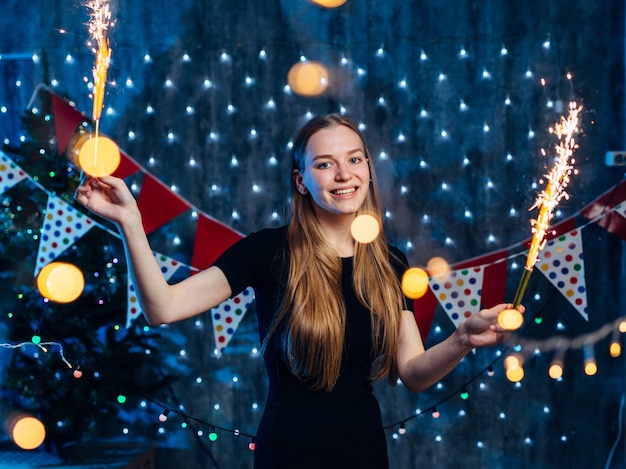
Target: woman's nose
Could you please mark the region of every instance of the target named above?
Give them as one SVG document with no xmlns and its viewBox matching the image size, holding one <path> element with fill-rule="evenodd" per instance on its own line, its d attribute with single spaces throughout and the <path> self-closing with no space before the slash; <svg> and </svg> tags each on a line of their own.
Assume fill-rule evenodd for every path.
<svg viewBox="0 0 626 469">
<path fill-rule="evenodd" d="M 351 175 L 350 171 L 343 165 L 338 165 L 336 174 L 335 179 L 339 181 L 347 180 L 350 179 Z"/>
</svg>

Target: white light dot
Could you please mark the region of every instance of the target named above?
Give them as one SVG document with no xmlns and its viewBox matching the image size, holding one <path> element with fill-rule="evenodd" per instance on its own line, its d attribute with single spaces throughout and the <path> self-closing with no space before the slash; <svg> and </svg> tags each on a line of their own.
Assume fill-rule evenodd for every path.
<svg viewBox="0 0 626 469">
<path fill-rule="evenodd" d="M 195 111 L 193 107 L 191 106 L 187 106 L 186 109 L 186 113 L 189 115 L 194 114 Z"/>
<path fill-rule="evenodd" d="M 164 85 L 166 88 L 170 88 L 174 85 L 173 84 L 172 80 L 168 78 L 168 80 L 167 78 Z"/>
<path fill-rule="evenodd" d="M 208 89 L 212 87 L 212 83 L 209 79 L 205 79 L 203 83 L 203 87 L 206 89 Z"/>
<path fill-rule="evenodd" d="M 259 58 L 264 59 L 265 59 L 267 55 L 265 50 L 263 48 L 259 53 Z"/>
<path fill-rule="evenodd" d="M 197 377 L 196 379 L 196 383 L 199 384 L 201 384 L 203 380 L 202 381 L 202 377 Z"/>
<path fill-rule="evenodd" d="M 489 79 L 491 78 L 491 74 L 487 69 L 483 69 L 482 74 L 482 78 L 485 79 Z"/>
<path fill-rule="evenodd" d="M 181 60 L 184 62 L 189 62 L 191 61 L 191 57 L 186 53 L 182 56 Z"/>
<path fill-rule="evenodd" d="M 144 62 L 147 63 L 151 62 L 152 59 L 151 58 L 150 54 L 145 54 L 143 58 Z"/>
<path fill-rule="evenodd" d="M 425 51 L 423 50 L 422 49 L 420 56 L 420 60 L 424 61 L 429 59 L 428 58 L 428 57 Z"/>
<path fill-rule="evenodd" d="M 127 428 L 123 428 L 122 433 L 125 435 L 129 434 L 129 429 Z"/>
<path fill-rule="evenodd" d="M 443 73 L 439 73 L 438 77 L 438 81 L 441 82 L 446 80 L 447 76 Z"/>
<path fill-rule="evenodd" d="M 527 69 L 526 73 L 525 71 L 525 77 L 527 78 L 531 78 L 533 77 L 533 73 L 530 69 Z"/>
<path fill-rule="evenodd" d="M 507 47 L 503 46 L 500 51 L 500 54 L 503 56 L 507 55 L 508 53 Z"/>
</svg>

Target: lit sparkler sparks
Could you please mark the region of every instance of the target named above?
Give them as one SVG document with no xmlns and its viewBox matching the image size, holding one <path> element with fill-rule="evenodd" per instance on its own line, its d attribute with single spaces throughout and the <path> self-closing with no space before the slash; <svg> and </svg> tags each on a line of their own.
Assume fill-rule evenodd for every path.
<svg viewBox="0 0 626 469">
<path fill-rule="evenodd" d="M 517 309 L 521 302 L 531 274 L 540 251 L 544 248 L 554 210 L 560 201 L 568 196 L 565 190 L 570 180 L 570 175 L 576 172 L 573 166 L 575 162 L 573 155 L 578 146 L 574 137 L 580 130 L 578 126 L 579 120 L 579 113 L 583 108 L 576 103 L 571 101 L 567 118 L 561 117 L 561 121 L 548 130 L 557 137 L 558 143 L 555 147 L 556 156 L 554 164 L 550 172 L 546 176 L 547 183 L 546 187 L 539 195 L 534 204 L 529 210 L 539 208 L 538 218 L 531 220 L 532 231 L 533 235 L 523 274 L 514 297 L 513 308 L 502 312 L 498 322 L 508 329 L 515 329 L 520 326 L 523 320 Z"/>
<path fill-rule="evenodd" d="M 87 2 L 87 7 L 90 11 L 89 33 L 97 45 L 95 66 L 93 70 L 94 87 L 93 92 L 93 108 L 92 117 L 94 121 L 98 121 L 100 118 L 104 100 L 104 93 L 111 56 L 111 51 L 107 36 L 107 31 L 111 24 L 111 12 L 108 4 L 108 0 L 92 0 Z"/>
</svg>

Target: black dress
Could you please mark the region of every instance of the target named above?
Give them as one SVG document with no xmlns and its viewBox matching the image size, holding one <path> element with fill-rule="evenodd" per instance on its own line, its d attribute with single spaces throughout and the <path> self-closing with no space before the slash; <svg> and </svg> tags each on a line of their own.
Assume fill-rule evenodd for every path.
<svg viewBox="0 0 626 469">
<path fill-rule="evenodd" d="M 339 378 L 332 392 L 314 391 L 292 375 L 281 359 L 273 343 L 268 344 L 264 356 L 269 382 L 269 393 L 256 436 L 255 469 L 357 468 L 364 469 L 383 469 L 388 467 L 387 448 L 378 403 L 373 393 L 369 378 L 373 363 L 369 312 L 357 301 L 352 288 L 352 258 L 343 258 L 342 263 L 342 289 L 346 305 L 346 346 Z M 286 238 L 286 226 L 278 229 L 267 229 L 249 235 L 227 250 L 215 263 L 226 275 L 234 296 L 249 286 L 254 287 L 260 337 L 262 342 L 281 301 L 287 278 L 288 254 Z M 393 261 L 399 277 L 406 268 L 406 257 L 396 249 L 390 247 L 402 262 Z"/>
</svg>

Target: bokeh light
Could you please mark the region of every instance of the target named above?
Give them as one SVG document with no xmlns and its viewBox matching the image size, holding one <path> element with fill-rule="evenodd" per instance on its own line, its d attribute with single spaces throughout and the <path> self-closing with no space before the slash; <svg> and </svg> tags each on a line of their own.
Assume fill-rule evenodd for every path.
<svg viewBox="0 0 626 469">
<path fill-rule="evenodd" d="M 375 217 L 367 214 L 356 216 L 351 226 L 351 234 L 355 240 L 361 243 L 369 243 L 375 240 L 380 231 L 380 225 Z"/>
<path fill-rule="evenodd" d="M 348 1 L 346 0 L 311 0 L 312 3 L 321 6 L 325 8 L 336 8 L 346 3 Z"/>
<path fill-rule="evenodd" d="M 451 270 L 450 266 L 444 258 L 440 257 L 432 257 L 427 263 L 426 268 L 430 276 L 436 279 L 441 281 L 446 279 L 446 277 L 450 274 Z"/>
<path fill-rule="evenodd" d="M 42 296 L 52 301 L 59 303 L 68 303 L 73 301 L 80 296 L 84 288 L 85 283 L 84 276 L 81 270 L 73 264 L 62 262 L 53 262 L 46 265 L 40 272 L 37 277 L 37 286 L 39 291 Z"/>
<path fill-rule="evenodd" d="M 523 323 L 524 319 L 522 313 L 515 309 L 505 309 L 499 313 L 498 318 L 498 322 L 500 326 L 507 330 L 513 331 L 518 329 Z"/>
<path fill-rule="evenodd" d="M 297 63 L 292 66 L 288 73 L 288 84 L 294 93 L 304 96 L 317 96 L 323 93 L 327 88 L 329 80 L 329 75 L 327 69 L 320 63 L 312 61 L 305 61 Z"/>
<path fill-rule="evenodd" d="M 426 292 L 428 288 L 428 274 L 421 268 L 414 267 L 406 270 L 402 279 L 402 292 L 409 298 L 414 299 L 421 298 Z"/>
<path fill-rule="evenodd" d="M 93 177 L 101 177 L 114 173 L 120 164 L 121 158 L 118 146 L 111 139 L 102 136 L 98 136 L 84 141 L 78 152 L 78 164 L 83 171 Z"/>
<path fill-rule="evenodd" d="M 28 450 L 36 449 L 42 444 L 45 439 L 46 433 L 45 427 L 41 421 L 32 416 L 20 415 L 12 418 L 8 424 L 9 426 L 8 432 L 16 445 L 23 449 Z"/>
</svg>

